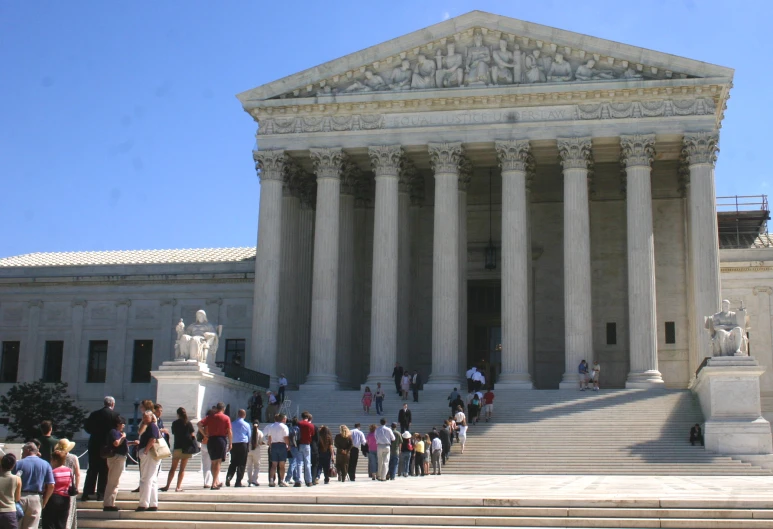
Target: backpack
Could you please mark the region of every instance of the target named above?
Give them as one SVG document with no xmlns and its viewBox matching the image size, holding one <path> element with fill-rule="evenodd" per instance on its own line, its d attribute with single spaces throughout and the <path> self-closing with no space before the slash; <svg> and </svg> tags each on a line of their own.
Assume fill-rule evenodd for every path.
<svg viewBox="0 0 773 529">
<path fill-rule="evenodd" d="M 299 427 L 295 426 L 289 426 L 289 434 L 290 446 L 297 448 L 299 443 L 300 431 Z"/>
</svg>

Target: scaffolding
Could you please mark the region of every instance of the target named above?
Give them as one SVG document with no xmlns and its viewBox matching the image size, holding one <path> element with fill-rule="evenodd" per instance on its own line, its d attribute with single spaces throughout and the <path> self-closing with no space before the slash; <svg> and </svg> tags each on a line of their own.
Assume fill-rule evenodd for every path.
<svg viewBox="0 0 773 529">
<path fill-rule="evenodd" d="M 773 240 L 767 232 L 767 222 L 770 218 L 770 212 L 767 195 L 742 196 L 741 195 L 717 197 L 717 216 L 719 239 L 719 247 L 723 249 L 737 249 L 767 247 L 773 247 Z"/>
</svg>

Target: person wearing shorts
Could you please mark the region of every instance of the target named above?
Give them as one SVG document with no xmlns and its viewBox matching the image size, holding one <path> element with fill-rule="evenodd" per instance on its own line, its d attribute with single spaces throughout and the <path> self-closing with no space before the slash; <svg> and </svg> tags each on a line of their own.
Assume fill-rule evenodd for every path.
<svg viewBox="0 0 773 529">
<path fill-rule="evenodd" d="M 489 388 L 483 396 L 483 401 L 484 405 L 483 410 L 483 414 L 487 423 L 492 416 L 493 412 L 493 403 L 495 397 L 493 391 Z"/>
<path fill-rule="evenodd" d="M 580 390 L 583 391 L 588 388 L 588 366 L 586 360 L 583 359 L 578 367 L 578 376 L 579 380 Z"/>
<path fill-rule="evenodd" d="M 264 434 L 268 441 L 270 456 L 269 487 L 276 487 L 275 479 L 278 470 L 278 486 L 283 487 L 288 487 L 287 483 L 282 479 L 285 474 L 285 464 L 290 447 L 289 430 L 286 424 L 286 416 L 283 414 L 276 414 L 275 421 L 266 428 Z"/>
<path fill-rule="evenodd" d="M 208 436 L 207 448 L 208 454 L 211 460 L 211 467 L 213 479 L 211 490 L 218 490 L 223 485 L 220 481 L 220 470 L 222 463 L 231 447 L 232 439 L 231 421 L 229 417 L 224 414 L 225 404 L 219 401 L 215 408 L 215 413 L 204 418 L 199 421 L 199 425 L 204 429 L 203 435 Z"/>
<path fill-rule="evenodd" d="M 593 391 L 599 391 L 600 364 L 597 359 L 593 364 L 592 369 L 591 380 L 593 383 Z"/>
</svg>

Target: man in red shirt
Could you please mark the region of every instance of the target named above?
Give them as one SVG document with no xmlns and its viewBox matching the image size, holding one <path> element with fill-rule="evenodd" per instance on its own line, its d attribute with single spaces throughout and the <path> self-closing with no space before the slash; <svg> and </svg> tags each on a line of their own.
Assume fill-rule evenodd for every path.
<svg viewBox="0 0 773 529">
<path fill-rule="evenodd" d="M 490 387 L 483 396 L 483 400 L 484 406 L 483 410 L 486 423 L 492 417 L 493 411 L 493 404 L 495 396 Z"/>
<path fill-rule="evenodd" d="M 219 402 L 216 406 L 216 413 L 200 420 L 199 425 L 203 430 L 203 435 L 208 437 L 207 449 L 212 463 L 211 469 L 213 478 L 211 490 L 218 490 L 222 485 L 219 479 L 221 465 L 226 455 L 232 449 L 232 431 L 230 418 L 223 413 L 225 409 L 225 403 Z"/>
<path fill-rule="evenodd" d="M 302 420 L 297 423 L 300 430 L 299 448 L 299 453 L 302 459 L 305 483 L 307 487 L 312 486 L 311 455 L 311 447 L 312 439 L 316 431 L 315 427 L 312 423 L 312 416 L 308 411 L 304 411 L 301 415 Z"/>
</svg>

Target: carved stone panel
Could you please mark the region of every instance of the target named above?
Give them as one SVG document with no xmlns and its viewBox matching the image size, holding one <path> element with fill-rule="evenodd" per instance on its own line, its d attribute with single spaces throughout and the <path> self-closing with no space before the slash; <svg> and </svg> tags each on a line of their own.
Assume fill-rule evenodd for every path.
<svg viewBox="0 0 773 529">
<path fill-rule="evenodd" d="M 70 320 L 69 315 L 69 311 L 71 303 L 67 302 L 60 303 L 54 302 L 47 302 L 44 308 L 42 322 L 46 325 L 57 325 L 68 324 Z"/>
</svg>

